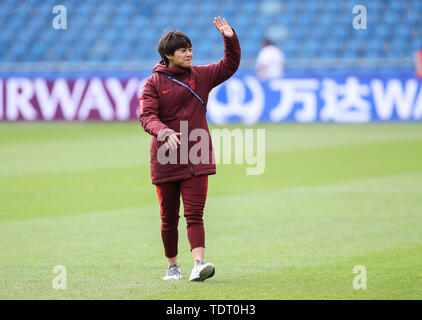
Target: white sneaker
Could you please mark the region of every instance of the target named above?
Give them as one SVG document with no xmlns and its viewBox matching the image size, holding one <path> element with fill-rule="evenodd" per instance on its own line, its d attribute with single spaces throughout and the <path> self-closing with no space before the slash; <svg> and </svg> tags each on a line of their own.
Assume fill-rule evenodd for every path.
<svg viewBox="0 0 422 320">
<path fill-rule="evenodd" d="M 169 266 L 166 274 L 163 280 L 178 280 L 182 278 L 180 267 L 179 265 L 175 264 Z"/>
<path fill-rule="evenodd" d="M 215 268 L 213 264 L 211 263 L 206 263 L 203 261 L 195 259 L 195 265 L 192 271 L 190 276 L 189 281 L 203 281 L 208 278 L 212 277 L 215 273 Z"/>
</svg>

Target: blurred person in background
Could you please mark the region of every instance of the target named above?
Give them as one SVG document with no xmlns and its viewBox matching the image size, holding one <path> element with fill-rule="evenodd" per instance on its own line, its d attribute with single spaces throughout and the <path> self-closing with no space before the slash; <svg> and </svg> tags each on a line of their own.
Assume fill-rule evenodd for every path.
<svg viewBox="0 0 422 320">
<path fill-rule="evenodd" d="M 262 48 L 259 53 L 256 62 L 256 75 L 259 79 L 265 81 L 274 78 L 278 78 L 283 77 L 284 73 L 284 55 L 281 49 L 274 45 L 271 40 L 266 38 L 263 42 Z"/>
<path fill-rule="evenodd" d="M 193 51 L 190 39 L 183 32 L 168 32 L 160 38 L 158 49 L 162 60 L 155 65 L 153 74 L 147 79 L 139 100 L 140 121 L 145 131 L 153 136 L 150 149 L 150 165 L 152 182 L 156 187 L 160 206 L 161 224 L 161 233 L 165 255 L 168 261 L 168 270 L 163 280 L 177 280 L 182 277 L 180 267 L 177 263 L 178 247 L 178 229 L 180 198 L 182 196 L 187 227 L 187 235 L 194 261 L 194 265 L 189 281 L 203 281 L 215 274 L 214 264 L 204 262 L 205 238 L 203 219 L 203 212 L 207 196 L 208 176 L 216 173 L 216 166 L 213 157 L 212 143 L 206 119 L 206 105 L 209 93 L 212 89 L 232 76 L 239 67 L 241 51 L 237 35 L 224 18 L 214 18 L 214 25 L 223 36 L 225 49 L 224 56 L 219 62 L 203 66 L 192 66 Z M 206 133 L 207 138 L 200 138 L 199 143 L 205 143 L 208 153 L 200 149 L 201 158 L 205 152 L 205 159 L 196 164 L 190 157 L 197 142 L 187 138 L 193 130 L 200 130 Z M 178 162 L 174 163 L 161 161 L 162 149 L 168 152 L 176 149 Z M 182 157 L 190 155 L 186 162 L 182 161 Z M 186 122 L 188 128 L 184 131 L 182 126 Z"/>
<path fill-rule="evenodd" d="M 416 51 L 415 56 L 415 66 L 416 76 L 418 79 L 422 79 L 422 49 L 420 49 Z"/>
</svg>

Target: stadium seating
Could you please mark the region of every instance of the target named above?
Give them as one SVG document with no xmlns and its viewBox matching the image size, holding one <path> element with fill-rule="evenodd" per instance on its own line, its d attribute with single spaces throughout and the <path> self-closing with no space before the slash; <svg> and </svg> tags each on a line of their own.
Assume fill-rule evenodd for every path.
<svg viewBox="0 0 422 320">
<path fill-rule="evenodd" d="M 67 30 L 57 30 L 52 27 L 54 16 L 52 9 L 58 2 L 54 0 L 39 1 L 35 0 L 2 0 L 0 4 L 0 62 L 118 61 L 149 61 L 158 59 L 157 46 L 158 39 L 166 30 L 179 29 L 188 34 L 193 42 L 195 61 L 205 63 L 219 59 L 223 53 L 220 37 L 212 25 L 212 18 L 218 15 L 225 16 L 235 29 L 241 39 L 243 59 L 255 59 L 265 36 L 269 37 L 284 50 L 287 59 L 310 59 L 315 58 L 329 60 L 335 58 L 355 59 L 360 58 L 408 58 L 413 56 L 415 50 L 422 47 L 422 0 L 363 0 L 358 2 L 367 7 L 367 30 L 355 30 L 352 25 L 354 15 L 352 11 L 356 1 L 348 0 L 320 0 L 316 1 L 278 0 L 219 0 L 209 1 L 187 0 L 182 1 L 164 0 L 159 1 L 147 0 L 104 1 L 98 0 L 66 0 L 60 3 L 67 8 Z"/>
</svg>

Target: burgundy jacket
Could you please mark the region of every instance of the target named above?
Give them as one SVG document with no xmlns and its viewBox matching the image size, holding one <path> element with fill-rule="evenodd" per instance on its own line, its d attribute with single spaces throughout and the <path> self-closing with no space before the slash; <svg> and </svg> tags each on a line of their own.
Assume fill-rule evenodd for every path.
<svg viewBox="0 0 422 320">
<path fill-rule="evenodd" d="M 193 95 L 188 89 L 176 83 L 159 73 L 163 72 L 188 85 L 199 95 L 206 105 L 209 93 L 212 89 L 232 76 L 238 68 L 240 62 L 241 50 L 237 36 L 235 32 L 231 38 L 224 38 L 225 53 L 223 59 L 216 63 L 203 66 L 192 66 L 188 68 L 182 68 L 177 66 L 166 67 L 163 61 L 156 64 L 153 74 L 147 79 L 139 100 L 140 121 L 145 131 L 153 136 L 150 147 L 150 164 L 152 183 L 156 184 L 187 179 L 194 175 L 216 174 L 216 167 L 213 160 L 213 148 L 206 118 L 206 110 L 198 98 Z M 206 130 L 209 141 L 209 161 L 202 161 L 196 164 L 189 159 L 181 161 L 180 150 L 187 150 L 183 146 L 183 138 L 187 142 L 189 151 L 200 139 L 196 141 L 188 141 L 189 137 L 178 137 L 182 144 L 177 147 L 177 164 L 161 164 L 157 158 L 157 151 L 164 143 L 165 137 L 174 131 L 181 132 L 180 121 L 188 121 L 188 133 L 195 129 L 200 128 Z"/>
</svg>

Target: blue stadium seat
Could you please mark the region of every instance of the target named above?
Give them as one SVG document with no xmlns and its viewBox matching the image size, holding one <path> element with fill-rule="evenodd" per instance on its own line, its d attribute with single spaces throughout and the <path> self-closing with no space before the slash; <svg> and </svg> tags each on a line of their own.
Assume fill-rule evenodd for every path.
<svg viewBox="0 0 422 320">
<path fill-rule="evenodd" d="M 212 18 L 216 15 L 226 16 L 242 40 L 242 59 L 255 59 L 264 35 L 272 36 L 277 43 L 282 45 L 287 56 L 306 59 L 310 57 L 337 58 L 345 57 L 353 59 L 361 56 L 371 58 L 411 56 L 416 48 L 421 48 L 420 23 L 422 16 L 422 1 L 418 0 L 365 0 L 361 1 L 368 9 L 368 30 L 356 30 L 352 29 L 353 7 L 358 3 L 354 0 L 321 0 L 309 1 L 285 0 L 226 0 L 202 1 L 200 6 L 196 0 L 175 1 L 163 0 L 158 3 L 152 0 L 126 0 L 122 2 L 94 0 L 87 1 L 79 0 L 64 1 L 68 14 L 68 29 L 59 31 L 52 28 L 53 6 L 59 3 L 54 0 L 26 0 L 24 5 L 12 0 L 2 0 L 0 4 L 0 60 L 5 61 L 57 61 L 140 59 L 158 60 L 156 49 L 158 39 L 169 28 L 180 29 L 189 35 L 198 51 L 197 59 L 214 62 L 220 58 L 223 50 L 221 36 L 212 26 Z"/>
</svg>

